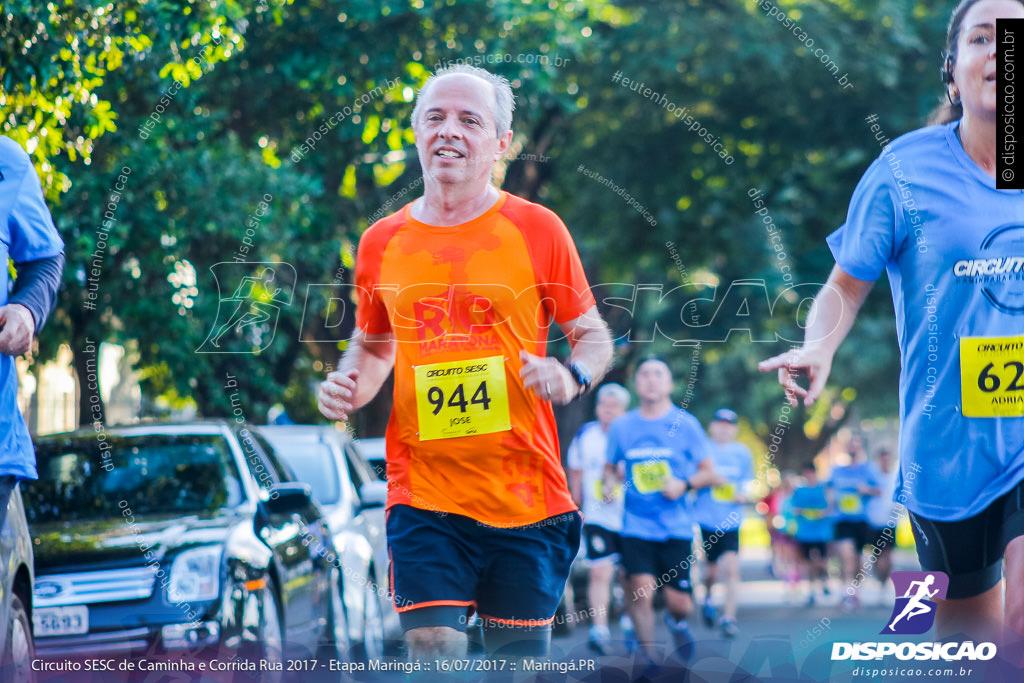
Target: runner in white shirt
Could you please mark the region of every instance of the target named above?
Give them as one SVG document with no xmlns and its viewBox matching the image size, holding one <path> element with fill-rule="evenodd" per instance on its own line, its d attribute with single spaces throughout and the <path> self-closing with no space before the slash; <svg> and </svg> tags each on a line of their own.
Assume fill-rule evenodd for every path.
<svg viewBox="0 0 1024 683">
<path fill-rule="evenodd" d="M 608 612 L 612 583 L 619 558 L 619 535 L 623 520 L 623 499 L 621 487 L 612 491 L 602 490 L 603 475 L 606 462 L 607 430 L 610 423 L 628 409 L 630 398 L 628 390 L 619 384 L 611 383 L 602 386 L 597 393 L 596 420 L 583 425 L 570 444 L 568 450 L 568 475 L 571 494 L 582 510 L 585 521 L 583 532 L 589 569 L 588 603 L 591 620 L 589 647 L 602 654 L 609 654 L 610 632 L 608 625 Z"/>
<path fill-rule="evenodd" d="M 892 552 L 896 544 L 895 531 L 900 515 L 899 506 L 893 499 L 899 473 L 893 455 L 886 449 L 879 449 L 875 462 L 871 464 L 880 493 L 871 497 L 866 506 L 866 514 L 872 536 L 870 552 L 876 556 L 874 567 L 875 574 L 884 589 L 892 570 Z"/>
</svg>

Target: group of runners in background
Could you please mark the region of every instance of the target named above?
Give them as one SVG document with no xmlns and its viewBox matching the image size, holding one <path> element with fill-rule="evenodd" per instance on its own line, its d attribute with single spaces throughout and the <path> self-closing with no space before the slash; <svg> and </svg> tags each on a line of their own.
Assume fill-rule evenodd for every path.
<svg viewBox="0 0 1024 683">
<path fill-rule="evenodd" d="M 875 462 L 869 462 L 861 437 L 854 435 L 847 444 L 848 462 L 836 463 L 825 478 L 820 478 L 814 461 L 806 463 L 800 474 L 783 471 L 779 485 L 757 502 L 751 496 L 757 488 L 751 449 L 737 440 L 739 416 L 727 407 L 716 410 L 705 434 L 691 414 L 664 401 L 671 389 L 671 374 L 663 361 L 652 359 L 640 364 L 635 381 L 640 406 L 629 413 L 630 391 L 616 383 L 604 384 L 597 392 L 596 419 L 583 425 L 568 447 L 567 468 L 571 493 L 584 512 L 583 541 L 588 577 L 587 598 L 590 621 L 589 646 L 604 655 L 614 650 L 609 622 L 614 584 L 621 582 L 624 596 L 621 629 L 627 646 L 651 641 L 653 631 L 652 597 L 658 588 L 665 588 L 666 624 L 684 655 L 693 645 L 688 618 L 693 608 L 694 584 L 699 582 L 700 616 L 706 627 L 719 629 L 727 639 L 738 635 L 737 606 L 742 596 L 739 560 L 741 526 L 745 517 L 763 514 L 771 537 L 771 573 L 794 588 L 802 578 L 807 581 L 806 604 L 814 606 L 819 594 L 828 595 L 828 560 L 834 556 L 843 588 L 839 604 L 846 611 L 858 610 L 864 551 L 871 555 L 870 567 L 880 583 L 888 581 L 901 509 L 893 500 L 897 476 L 894 459 L 887 449 L 878 450 Z M 700 561 L 698 582 L 690 572 Z M 720 594 L 714 595 L 714 584 L 721 583 Z"/>
<path fill-rule="evenodd" d="M 758 508 L 765 516 L 771 540 L 772 557 L 771 570 L 774 576 L 794 588 L 802 578 L 808 582 L 806 601 L 809 606 L 830 592 L 828 564 L 830 558 L 835 558 L 842 589 L 840 607 L 848 612 L 860 607 L 859 589 L 864 582 L 865 557 L 871 557 L 868 567 L 881 584 L 885 584 L 892 570 L 892 553 L 896 544 L 896 527 L 901 517 L 902 507 L 893 501 L 897 475 L 894 458 L 889 450 L 880 448 L 874 461 L 868 461 L 861 438 L 854 435 L 846 446 L 850 464 L 834 466 L 826 479 L 820 478 L 814 462 L 806 462 L 799 473 L 786 471 L 781 474 L 780 481 L 759 504 Z"/>
</svg>

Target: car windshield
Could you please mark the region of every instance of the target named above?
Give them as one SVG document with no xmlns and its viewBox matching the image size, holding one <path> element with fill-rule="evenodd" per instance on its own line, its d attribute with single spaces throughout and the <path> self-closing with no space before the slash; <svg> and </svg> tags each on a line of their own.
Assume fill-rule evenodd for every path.
<svg viewBox="0 0 1024 683">
<path fill-rule="evenodd" d="M 130 437 L 107 436 L 110 458 L 105 460 L 96 438 L 60 438 L 40 440 L 36 447 L 39 481 L 23 482 L 22 488 L 28 522 L 39 523 L 120 517 L 126 504 L 138 515 L 155 514 L 201 514 L 239 505 L 243 498 L 238 472 L 226 438 L 218 434 L 195 435 L 150 434 Z"/>
<path fill-rule="evenodd" d="M 322 504 L 333 504 L 338 502 L 340 497 L 338 472 L 329 446 L 321 441 L 305 438 L 299 438 L 265 432 L 264 433 L 274 447 L 276 453 L 294 472 L 298 480 L 310 485 L 315 498 Z"/>
</svg>

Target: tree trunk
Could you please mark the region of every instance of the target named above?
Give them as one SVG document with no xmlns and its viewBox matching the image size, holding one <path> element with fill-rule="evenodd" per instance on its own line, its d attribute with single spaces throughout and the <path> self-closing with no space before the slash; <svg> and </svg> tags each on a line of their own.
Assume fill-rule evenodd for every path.
<svg viewBox="0 0 1024 683">
<path fill-rule="evenodd" d="M 100 340 L 85 333 L 77 323 L 72 325 L 72 339 L 73 365 L 79 386 L 78 427 L 84 427 L 99 422 L 105 425 L 105 409 L 99 385 L 98 358 Z"/>
</svg>

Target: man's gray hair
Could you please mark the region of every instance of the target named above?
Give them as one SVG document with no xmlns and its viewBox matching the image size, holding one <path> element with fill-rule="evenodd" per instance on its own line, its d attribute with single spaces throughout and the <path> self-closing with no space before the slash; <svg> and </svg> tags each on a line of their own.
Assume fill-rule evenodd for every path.
<svg viewBox="0 0 1024 683">
<path fill-rule="evenodd" d="M 628 408 L 631 399 L 629 391 L 621 385 L 616 383 L 606 383 L 599 388 L 597 392 L 597 401 L 601 401 L 605 396 L 609 396 L 613 397 L 619 401 L 623 409 Z"/>
<path fill-rule="evenodd" d="M 494 74 L 484 69 L 468 64 L 457 64 L 452 66 L 440 69 L 428 78 L 417 95 L 412 116 L 412 121 L 414 126 L 418 124 L 421 113 L 420 107 L 424 97 L 431 85 L 438 79 L 444 76 L 456 74 L 463 74 L 477 77 L 491 84 L 495 93 L 493 112 L 496 128 L 496 136 L 500 137 L 511 129 L 514 106 L 514 97 L 509 81 L 502 76 Z"/>
</svg>

